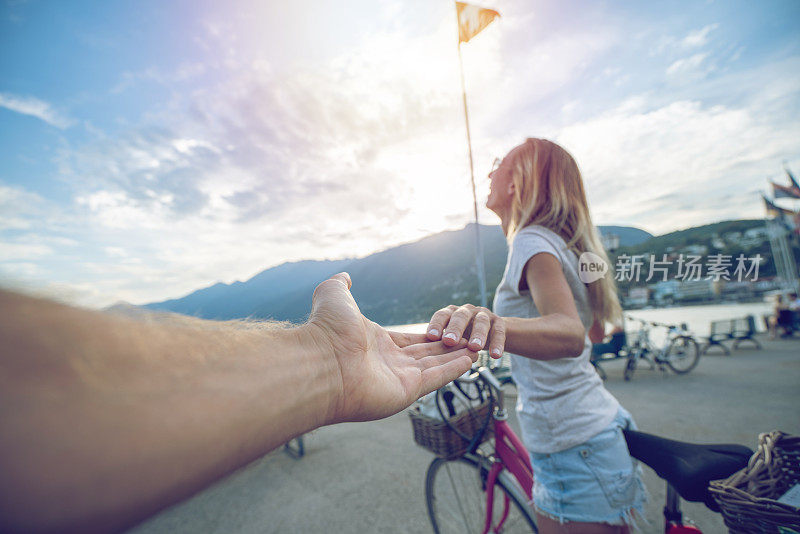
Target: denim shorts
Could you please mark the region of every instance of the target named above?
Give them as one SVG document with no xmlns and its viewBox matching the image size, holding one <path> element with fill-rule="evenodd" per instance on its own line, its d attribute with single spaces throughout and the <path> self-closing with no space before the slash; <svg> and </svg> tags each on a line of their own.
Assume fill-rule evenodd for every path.
<svg viewBox="0 0 800 534">
<path fill-rule="evenodd" d="M 637 429 L 630 415 L 624 408 L 620 407 L 616 417 L 608 427 L 587 441 L 571 448 L 551 454 L 535 453 L 531 454 L 534 473 L 533 502 L 538 512 L 557 521 L 596 522 L 614 525 L 634 524 L 633 510 L 637 511 L 640 518 L 644 517 L 643 506 L 646 499 L 646 493 L 641 478 L 641 467 L 630 455 L 622 432 L 624 428 Z"/>
</svg>

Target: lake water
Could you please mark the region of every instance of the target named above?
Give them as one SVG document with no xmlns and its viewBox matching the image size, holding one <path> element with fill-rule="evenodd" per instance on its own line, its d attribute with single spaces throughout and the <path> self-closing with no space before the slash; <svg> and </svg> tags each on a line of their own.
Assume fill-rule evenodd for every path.
<svg viewBox="0 0 800 534">
<path fill-rule="evenodd" d="M 637 310 L 626 311 L 625 315 L 640 319 L 662 323 L 675 324 L 686 322 L 693 333 L 698 336 L 706 336 L 710 333 L 710 321 L 740 318 L 752 314 L 756 319 L 757 328 L 761 330 L 765 329 L 761 316 L 773 313 L 773 308 L 769 303 L 763 302 L 748 303 L 713 304 Z M 417 324 L 401 325 L 387 327 L 391 330 L 406 332 L 425 333 L 426 322 Z M 628 323 L 627 330 L 632 330 L 635 323 Z"/>
</svg>

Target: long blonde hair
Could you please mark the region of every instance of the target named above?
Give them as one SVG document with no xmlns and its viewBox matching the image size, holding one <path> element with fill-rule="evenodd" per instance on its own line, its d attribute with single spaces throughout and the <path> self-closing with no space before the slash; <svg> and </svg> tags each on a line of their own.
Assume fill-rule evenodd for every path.
<svg viewBox="0 0 800 534">
<path fill-rule="evenodd" d="M 591 219 L 581 175 L 574 158 L 562 147 L 545 139 L 529 138 L 509 155 L 512 181 L 514 188 L 509 223 L 506 233 L 509 244 L 520 229 L 530 225 L 539 225 L 549 229 L 562 237 L 569 248 L 579 256 L 585 252 L 594 253 L 609 265 L 609 272 L 597 281 L 586 284 L 594 319 L 601 322 L 606 321 L 621 325 L 622 312 L 610 262 L 602 244 L 599 234 Z"/>
</svg>

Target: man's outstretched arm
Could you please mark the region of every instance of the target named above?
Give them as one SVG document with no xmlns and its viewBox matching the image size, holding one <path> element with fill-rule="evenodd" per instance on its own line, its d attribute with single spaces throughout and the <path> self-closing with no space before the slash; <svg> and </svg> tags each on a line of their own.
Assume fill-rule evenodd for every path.
<svg viewBox="0 0 800 534">
<path fill-rule="evenodd" d="M 107 531 L 123 529 L 194 493 L 303 432 L 334 422 L 373 419 L 396 413 L 422 395 L 451 380 L 468 369 L 475 356 L 465 348 L 449 348 L 440 343 L 418 343 L 423 337 L 390 334 L 362 316 L 349 292 L 350 277 L 342 273 L 317 286 L 309 323 L 295 328 L 265 330 L 254 325 L 190 321 L 176 324 L 133 320 L 0 291 L 0 505 L 0 530 Z"/>
</svg>

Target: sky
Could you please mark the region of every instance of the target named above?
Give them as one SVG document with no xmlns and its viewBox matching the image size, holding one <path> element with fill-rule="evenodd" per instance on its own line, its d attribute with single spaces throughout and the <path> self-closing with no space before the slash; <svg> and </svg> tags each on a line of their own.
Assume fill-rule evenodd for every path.
<svg viewBox="0 0 800 534">
<path fill-rule="evenodd" d="M 245 280 L 264 269 L 288 261 L 358 257 L 445 230 L 459 229 L 472 220 L 472 196 L 457 50 L 454 2 L 443 0 L 160 1 L 114 2 L 0 0 L 0 283 L 95 308 L 123 300 L 137 304 L 181 296 L 219 281 Z M 785 183 L 783 163 L 800 173 L 800 3 L 796 1 L 622 1 L 499 0 L 484 4 L 502 15 L 462 48 L 481 223 L 500 223 L 484 206 L 491 163 L 528 137 L 546 137 L 563 145 L 579 161 L 595 223 L 636 226 L 656 234 L 726 219 L 764 217 L 760 196 L 770 179 Z"/>
</svg>

